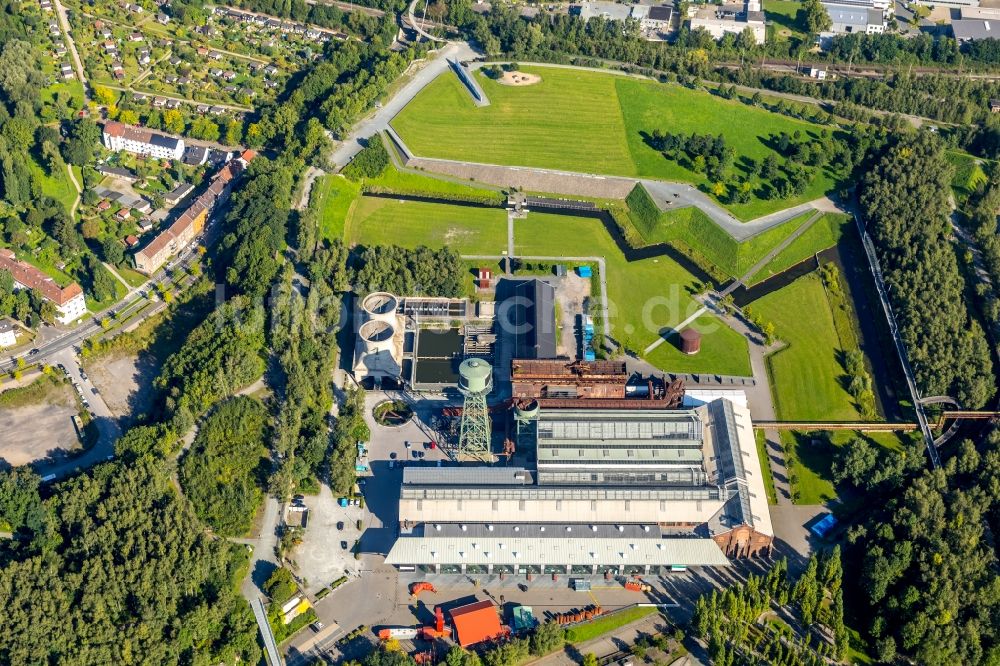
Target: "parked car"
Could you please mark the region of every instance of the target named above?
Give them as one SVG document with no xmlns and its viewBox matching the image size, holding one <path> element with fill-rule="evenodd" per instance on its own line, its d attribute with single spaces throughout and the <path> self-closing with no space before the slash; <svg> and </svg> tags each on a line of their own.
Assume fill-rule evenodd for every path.
<svg viewBox="0 0 1000 666">
<path fill-rule="evenodd" d="M 341 532 L 344 528 L 344 522 L 339 520 L 336 524 L 336 529 Z"/>
<path fill-rule="evenodd" d="M 91 390 L 92 394 L 94 395 L 98 395 L 99 393 L 98 389 L 95 387 L 94 386 Z"/>
<path fill-rule="evenodd" d="M 341 548 L 344 550 L 348 550 L 349 546 L 348 547 L 348 542 L 344 540 L 342 540 L 341 543 Z"/>
<path fill-rule="evenodd" d="M 312 628 L 314 632 L 320 632 L 325 626 L 323 622 L 317 620 L 313 623 L 311 624 L 311 628 Z"/>
</svg>

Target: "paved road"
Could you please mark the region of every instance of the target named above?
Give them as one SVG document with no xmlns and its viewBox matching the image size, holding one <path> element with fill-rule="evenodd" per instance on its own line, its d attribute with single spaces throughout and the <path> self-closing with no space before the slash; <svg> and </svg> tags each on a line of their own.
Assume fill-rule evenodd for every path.
<svg viewBox="0 0 1000 666">
<path fill-rule="evenodd" d="M 477 56 L 476 52 L 465 43 L 450 43 L 432 54 L 422 68 L 414 74 L 412 79 L 403 86 L 380 108 L 356 125 L 333 152 L 330 160 L 339 168 L 345 166 L 364 146 L 364 142 L 377 133 L 386 129 L 393 118 L 407 104 L 427 85 L 443 72 L 449 68 L 448 59 L 466 60 Z"/>
<path fill-rule="evenodd" d="M 278 539 L 277 533 L 281 520 L 281 506 L 277 499 L 269 495 L 266 499 L 258 533 L 252 540 L 252 553 L 247 576 L 242 585 L 242 593 L 248 600 L 252 600 L 264 594 L 263 585 L 271 574 L 279 565 L 275 552 Z M 248 543 L 247 539 L 240 542 Z"/>
<path fill-rule="evenodd" d="M 55 0 L 54 4 L 60 25 L 78 77 L 84 87 L 85 93 L 87 89 L 87 81 L 84 68 L 71 34 L 71 28 L 68 20 L 66 11 L 60 0 Z"/>
</svg>

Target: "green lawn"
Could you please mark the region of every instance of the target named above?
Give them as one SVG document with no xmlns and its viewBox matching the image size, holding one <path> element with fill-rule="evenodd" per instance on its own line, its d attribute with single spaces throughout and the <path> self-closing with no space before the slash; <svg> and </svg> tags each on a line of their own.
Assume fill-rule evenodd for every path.
<svg viewBox="0 0 1000 666">
<path fill-rule="evenodd" d="M 44 167 L 38 164 L 33 160 L 29 160 L 29 167 L 40 184 L 43 194 L 62 203 L 68 214 L 76 198 L 77 193 L 64 168 L 51 175 L 47 171 Z"/>
<path fill-rule="evenodd" d="M 116 266 L 115 270 L 131 287 L 136 288 L 145 283 L 148 279 L 148 277 L 124 265 L 120 267 Z"/>
<path fill-rule="evenodd" d="M 769 504 L 777 504 L 777 495 L 772 470 L 770 466 L 765 433 L 763 430 L 755 430 L 755 436 L 758 456 L 761 466 L 763 478 Z"/>
<path fill-rule="evenodd" d="M 850 227 L 853 223 L 850 216 L 836 213 L 826 213 L 798 238 L 793 241 L 750 279 L 749 284 L 755 284 L 784 271 L 805 259 L 837 244 L 844 233 L 851 232 Z"/>
<path fill-rule="evenodd" d="M 610 322 L 606 323 L 608 333 L 630 350 L 642 354 L 646 347 L 657 339 L 662 329 L 679 324 L 700 308 L 691 293 L 698 285 L 698 279 L 682 266 L 666 256 L 628 262 L 599 220 L 533 212 L 515 223 L 515 254 L 520 255 L 549 256 L 601 256 L 606 260 Z M 711 314 L 704 314 L 692 324 L 703 331 L 702 350 L 697 356 L 683 355 L 671 339 L 660 345 L 647 357 L 648 361 L 665 370 L 681 372 L 707 372 L 745 376 L 750 374 L 747 341 Z"/>
<path fill-rule="evenodd" d="M 345 226 L 348 217 L 360 191 L 360 185 L 338 175 L 327 175 L 316 179 L 310 194 L 310 206 L 317 211 L 319 228 L 319 237 L 328 240 L 343 239 Z"/>
<path fill-rule="evenodd" d="M 477 72 L 491 105 L 477 108 L 455 75 L 443 75 L 430 84 L 393 120 L 394 127 L 417 155 L 630 176 L 642 176 L 707 185 L 705 177 L 669 160 L 646 144 L 642 135 L 658 129 L 678 133 L 722 134 L 737 153 L 737 173 L 742 169 L 741 158 L 761 159 L 773 151 L 765 143 L 771 135 L 799 130 L 806 134 L 817 134 L 819 126 L 696 90 L 599 72 L 539 67 L 524 68 L 543 77 L 540 84 L 522 87 L 503 86 Z M 818 197 L 831 188 L 833 179 L 823 170 L 803 195 L 792 199 L 767 201 L 754 198 L 750 203 L 727 206 L 740 218 L 749 219 Z"/>
<path fill-rule="evenodd" d="M 811 273 L 754 302 L 750 307 L 765 320 L 774 323 L 777 337 L 788 345 L 768 358 L 777 418 L 787 420 L 861 420 L 852 398 L 842 384 L 844 373 L 838 358 L 842 352 L 830 305 L 819 274 Z"/>
<path fill-rule="evenodd" d="M 987 176 L 978 160 L 969 154 L 950 150 L 947 154 L 947 159 L 954 167 L 954 174 L 951 185 L 960 208 L 963 206 L 969 195 L 973 193 L 978 185 L 987 181 Z"/>
<path fill-rule="evenodd" d="M 617 89 L 625 122 L 627 141 L 639 175 L 654 178 L 692 183 L 702 187 L 711 184 L 705 176 L 664 158 L 660 153 L 646 144 L 642 134 L 658 130 L 678 134 L 701 134 L 722 135 L 736 153 L 736 173 L 745 173 L 740 158 L 751 158 L 759 162 L 773 152 L 766 144 L 770 137 L 785 132 L 791 134 L 798 129 L 804 135 L 818 135 L 820 128 L 816 125 L 748 105 L 736 100 L 727 100 L 703 91 L 696 91 L 676 85 L 667 85 L 635 79 L 617 78 Z M 788 199 L 766 200 L 754 198 L 747 204 L 723 204 L 737 217 L 747 220 L 820 197 L 833 186 L 833 179 L 822 170 L 802 195 Z"/>
<path fill-rule="evenodd" d="M 616 76 L 582 71 L 551 68 L 524 68 L 543 77 L 543 83 L 524 87 L 503 86 L 478 73 L 479 79 L 491 104 L 486 107 L 476 107 L 462 83 L 452 74 L 441 75 L 416 96 L 393 121 L 393 126 L 411 149 L 419 155 L 480 161 L 492 163 L 561 168 L 597 173 L 638 175 L 626 139 L 626 131 L 616 89 Z"/>
<path fill-rule="evenodd" d="M 804 6 L 797 0 L 766 0 L 763 7 L 767 21 L 772 22 L 779 37 L 794 37 L 804 40 L 808 35 L 808 27 L 799 17 L 798 11 Z"/>
<path fill-rule="evenodd" d="M 436 247 L 447 245 L 463 254 L 499 255 L 507 249 L 507 235 L 506 212 L 502 209 L 489 209 L 368 197 L 361 197 L 355 204 L 348 221 L 345 233 L 349 244 L 374 245 L 394 244 L 412 248 L 421 245 Z"/>
<path fill-rule="evenodd" d="M 658 608 L 649 606 L 631 607 L 603 615 L 589 621 L 575 625 L 567 630 L 566 639 L 569 643 L 582 643 L 605 634 L 657 612 Z"/>
<path fill-rule="evenodd" d="M 68 109 L 77 110 L 83 109 L 85 102 L 85 96 L 83 86 L 77 79 L 56 82 L 40 91 L 40 98 L 43 103 L 48 104 L 53 104 L 56 97 L 58 96 L 67 103 Z"/>
<path fill-rule="evenodd" d="M 840 431 L 826 433 L 830 440 L 828 446 L 824 437 L 811 433 L 788 431 L 780 431 L 780 437 L 784 451 L 792 453 L 792 462 L 789 470 L 793 469 L 797 480 L 793 485 L 793 493 L 797 492 L 795 504 L 821 504 L 836 498 L 837 494 L 832 478 L 832 463 L 836 455 L 836 450 L 847 445 L 856 438 L 861 438 L 890 450 L 901 451 L 903 444 L 903 438 L 911 436 L 905 433 Z"/>
</svg>

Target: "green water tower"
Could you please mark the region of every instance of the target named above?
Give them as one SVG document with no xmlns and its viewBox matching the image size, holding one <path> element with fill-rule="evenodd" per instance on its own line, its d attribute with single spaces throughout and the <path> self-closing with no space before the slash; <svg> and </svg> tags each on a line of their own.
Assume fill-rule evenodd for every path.
<svg viewBox="0 0 1000 666">
<path fill-rule="evenodd" d="M 490 420 L 486 399 L 492 388 L 492 368 L 489 362 L 478 358 L 469 358 L 460 363 L 458 388 L 464 397 L 464 401 L 459 442 L 457 451 L 458 459 L 476 458 L 486 461 L 492 460 L 490 449 Z"/>
</svg>

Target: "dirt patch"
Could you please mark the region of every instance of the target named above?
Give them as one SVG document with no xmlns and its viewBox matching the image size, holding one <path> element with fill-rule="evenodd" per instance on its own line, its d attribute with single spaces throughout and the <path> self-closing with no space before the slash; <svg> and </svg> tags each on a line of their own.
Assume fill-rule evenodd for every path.
<svg viewBox="0 0 1000 666">
<path fill-rule="evenodd" d="M 71 387 L 65 386 L 51 389 L 40 403 L 10 407 L 0 407 L 0 459 L 13 466 L 23 465 L 43 458 L 59 458 L 81 447 L 72 418 L 78 412 Z"/>
<path fill-rule="evenodd" d="M 587 312 L 586 306 L 590 298 L 591 280 L 579 277 L 574 273 L 569 273 L 556 283 L 556 297 L 559 320 L 557 324 L 560 328 L 560 335 L 557 344 L 557 353 L 564 356 L 577 357 L 579 350 L 577 331 L 581 316 Z"/>
<path fill-rule="evenodd" d="M 541 77 L 537 75 L 518 71 L 505 71 L 501 77 L 496 81 L 502 85 L 515 86 L 527 86 L 536 84 L 541 82 Z"/>
<path fill-rule="evenodd" d="M 86 368 L 91 381 L 98 388 L 111 412 L 119 418 L 128 419 L 147 412 L 151 409 L 156 392 L 152 387 L 152 382 L 156 374 L 156 369 L 148 359 L 147 353 L 140 356 L 125 354 L 120 354 L 102 357 L 96 360 L 89 360 Z"/>
</svg>

